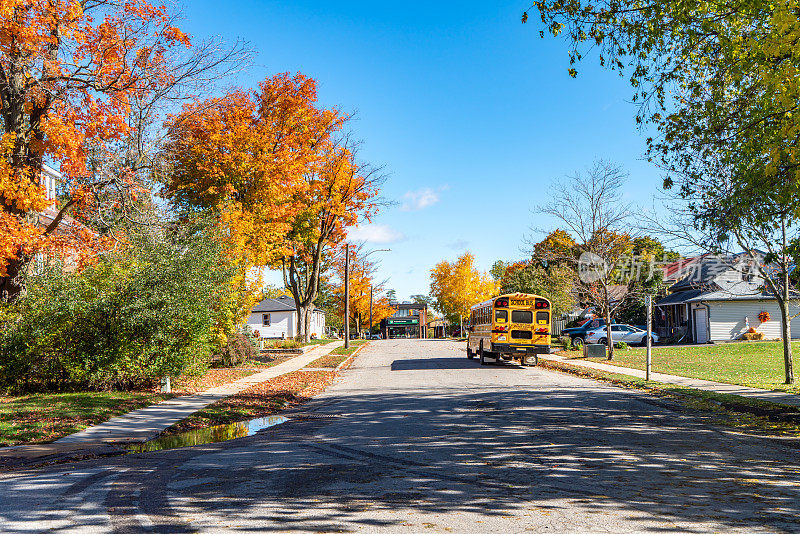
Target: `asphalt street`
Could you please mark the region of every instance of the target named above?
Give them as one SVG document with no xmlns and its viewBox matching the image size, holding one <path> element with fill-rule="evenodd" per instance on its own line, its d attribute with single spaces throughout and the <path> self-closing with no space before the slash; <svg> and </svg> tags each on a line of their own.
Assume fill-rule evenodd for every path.
<svg viewBox="0 0 800 534">
<path fill-rule="evenodd" d="M 0 532 L 101 532 L 565 532 L 800 532 L 800 456 L 797 441 L 743 434 L 714 425 L 647 395 L 563 374 L 513 365 L 483 367 L 465 357 L 464 345 L 446 341 L 389 340 L 372 342 L 332 388 L 290 416 L 290 421 L 246 438 L 189 448 L 108 458 L 0 475 Z"/>
</svg>

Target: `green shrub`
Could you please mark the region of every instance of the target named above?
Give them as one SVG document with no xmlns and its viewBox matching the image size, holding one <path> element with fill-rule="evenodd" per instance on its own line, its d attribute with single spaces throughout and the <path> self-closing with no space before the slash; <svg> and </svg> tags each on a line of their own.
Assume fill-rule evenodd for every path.
<svg viewBox="0 0 800 534">
<path fill-rule="evenodd" d="M 614 342 L 614 348 L 624 350 L 628 350 L 629 346 L 626 342 L 625 342 L 619 341 L 621 342 Z"/>
<path fill-rule="evenodd" d="M 0 387 L 18 390 L 48 390 L 129 388 L 153 385 L 160 377 L 196 373 L 205 369 L 216 346 L 218 317 L 214 307 L 220 299 L 219 291 L 229 273 L 221 266 L 221 245 L 196 228 L 178 232 L 129 236 L 130 247 L 105 256 L 79 274 L 65 272 L 56 265 L 26 278 L 26 295 L 15 302 L 15 314 L 0 334 Z"/>
<path fill-rule="evenodd" d="M 562 346 L 564 350 L 569 351 L 575 350 L 575 347 L 573 345 L 572 338 L 569 336 L 560 336 L 559 341 Z"/>
<path fill-rule="evenodd" d="M 227 345 L 223 348 L 220 354 L 223 365 L 231 367 L 239 365 L 258 356 L 259 352 L 249 337 L 242 333 L 236 333 L 228 337 Z"/>
</svg>

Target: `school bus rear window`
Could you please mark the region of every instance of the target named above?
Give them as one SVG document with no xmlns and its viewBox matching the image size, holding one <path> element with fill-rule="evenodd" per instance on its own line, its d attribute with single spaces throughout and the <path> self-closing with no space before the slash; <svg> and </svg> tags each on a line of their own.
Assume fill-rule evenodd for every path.
<svg viewBox="0 0 800 534">
<path fill-rule="evenodd" d="M 507 310 L 495 310 L 495 321 L 502 322 L 507 322 L 508 319 L 508 315 Z"/>
<path fill-rule="evenodd" d="M 549 321 L 549 316 L 548 312 L 544 311 L 538 311 L 536 315 L 537 323 L 540 324 L 545 324 Z"/>
<path fill-rule="evenodd" d="M 531 323 L 533 319 L 533 315 L 531 311 L 521 310 L 512 310 L 512 323 Z"/>
</svg>

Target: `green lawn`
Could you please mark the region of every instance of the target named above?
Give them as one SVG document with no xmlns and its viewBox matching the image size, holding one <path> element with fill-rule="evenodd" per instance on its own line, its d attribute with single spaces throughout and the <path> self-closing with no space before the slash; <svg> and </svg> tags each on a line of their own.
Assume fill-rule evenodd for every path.
<svg viewBox="0 0 800 534">
<path fill-rule="evenodd" d="M 346 349 L 343 345 L 333 350 L 330 354 L 333 355 L 349 355 L 353 353 L 356 349 L 367 342 L 367 340 L 361 339 L 357 339 L 353 340 L 350 340 L 350 347 Z"/>
<path fill-rule="evenodd" d="M 22 443 L 34 443 L 49 442 L 132 410 L 152 404 L 173 396 L 147 392 L 87 392 L 52 394 L 40 394 L 8 397 L 0 395 L 0 445 L 12 445 Z"/>
<path fill-rule="evenodd" d="M 336 339 L 312 339 L 307 343 L 304 345 L 323 345 L 336 341 Z"/>
<path fill-rule="evenodd" d="M 773 390 L 787 391 L 800 394 L 800 385 L 788 386 L 783 384 L 784 376 L 783 350 L 781 342 L 767 341 L 769 342 L 748 342 L 707 345 L 667 347 L 654 347 L 652 353 L 652 371 Z M 645 369 L 645 348 L 634 348 L 629 350 L 615 350 L 614 355 L 615 361 L 609 362 L 604 358 L 593 358 L 593 360 L 638 369 Z M 800 354 L 800 342 L 793 342 L 793 354 Z M 798 368 L 796 364 L 794 375 L 798 376 Z"/>
</svg>

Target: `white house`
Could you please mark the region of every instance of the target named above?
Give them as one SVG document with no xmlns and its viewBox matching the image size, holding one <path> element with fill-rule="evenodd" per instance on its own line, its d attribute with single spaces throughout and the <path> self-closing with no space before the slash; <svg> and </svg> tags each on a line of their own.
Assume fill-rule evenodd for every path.
<svg viewBox="0 0 800 534">
<path fill-rule="evenodd" d="M 291 296 L 282 296 L 277 298 L 268 298 L 261 301 L 252 309 L 247 322 L 248 327 L 254 331 L 259 333 L 260 337 L 267 338 L 292 339 L 298 334 L 297 321 L 298 321 L 296 308 L 294 300 Z M 309 329 L 311 337 L 323 338 L 325 326 L 325 313 L 316 307 L 312 312 Z"/>
<path fill-rule="evenodd" d="M 710 255 L 698 257 L 680 280 L 670 287 L 671 294 L 657 302 L 654 317 L 656 333 L 664 337 L 683 336 L 683 340 L 704 343 L 716 341 L 730 341 L 738 339 L 751 328 L 763 334 L 764 339 L 781 339 L 780 313 L 776 299 L 764 289 L 764 282 L 757 266 L 741 253 L 733 256 L 716 256 Z M 800 338 L 800 317 L 795 317 L 791 322 L 791 338 Z M 790 304 L 789 316 L 796 315 L 799 311 L 795 301 Z M 769 321 L 762 322 L 759 317 L 763 311 L 770 315 Z"/>
</svg>

